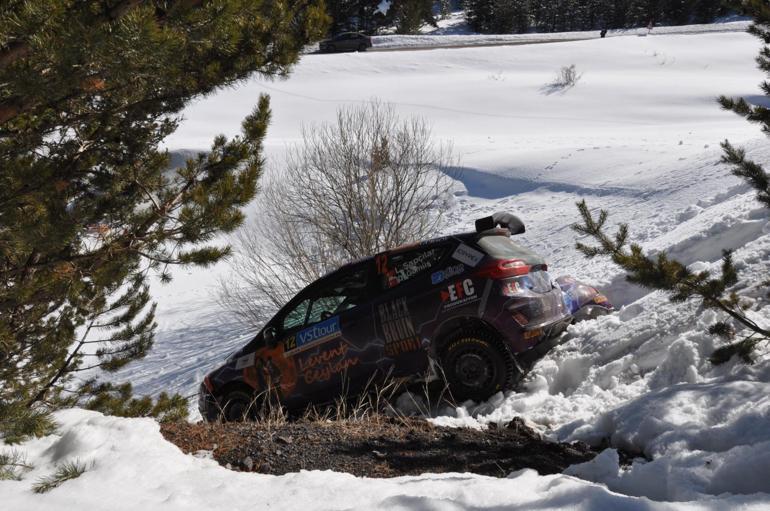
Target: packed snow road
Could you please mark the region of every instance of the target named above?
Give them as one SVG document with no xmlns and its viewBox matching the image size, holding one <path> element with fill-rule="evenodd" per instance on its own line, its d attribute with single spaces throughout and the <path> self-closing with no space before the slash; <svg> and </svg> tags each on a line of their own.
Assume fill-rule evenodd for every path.
<svg viewBox="0 0 770 511">
<path fill-rule="evenodd" d="M 707 359 L 717 342 L 705 329 L 720 317 L 711 311 L 699 314 L 698 303 L 671 304 L 664 295 L 633 288 L 607 260 L 587 260 L 574 249 L 575 202 L 585 198 L 591 207 L 609 209 L 612 222 L 628 222 L 632 239 L 649 251 L 666 250 L 701 270 L 718 261 L 723 247 L 736 249 L 735 259 L 747 284 L 741 288 L 753 320 L 770 327 L 770 305 L 760 284 L 770 272 L 770 218 L 754 199 L 754 194 L 720 162 L 720 140 L 746 146 L 751 158 L 770 163 L 770 145 L 756 127 L 718 108 L 714 99 L 721 94 L 763 101 L 755 60 L 760 44 L 748 34 L 730 32 L 648 37 L 631 36 L 543 45 L 327 55 L 305 57 L 288 80 L 274 82 L 256 79 L 198 101 L 184 112 L 186 120 L 168 142 L 169 149 L 205 150 L 218 132 L 233 136 L 262 91 L 272 95 L 273 118 L 266 145 L 271 173 L 279 171 L 287 147 L 300 141 L 300 125 L 333 120 L 337 107 L 380 98 L 403 115 L 421 115 L 433 123 L 436 138 L 454 142 L 462 170 L 445 232 L 468 230 L 476 218 L 503 209 L 523 217 L 528 231 L 519 240 L 547 257 L 553 275 L 568 274 L 601 285 L 622 309 L 615 315 L 570 327 L 571 340 L 554 351 L 536 366 L 521 391 L 443 411 L 434 423 L 478 427 L 520 416 L 552 439 L 604 442 L 645 455 L 628 468 L 620 468 L 615 450 L 608 449 L 590 463 L 569 468 L 566 475 L 544 476 L 525 470 L 500 481 L 465 475 L 410 477 L 378 482 L 330 472 L 309 472 L 278 477 L 229 473 L 211 461 L 187 457 L 161 440 L 157 425 L 75 411 L 61 413 L 62 435 L 22 445 L 40 465 L 80 456 L 97 469 L 30 506 L 26 482 L 0 482 L 12 509 L 66 508 L 97 486 L 123 509 L 142 507 L 229 509 L 278 502 L 287 509 L 298 506 L 390 508 L 558 509 L 768 509 L 770 497 L 770 365 L 766 346 L 752 367 L 733 362 L 714 368 Z M 118 380 L 131 380 L 139 392 L 177 391 L 192 394 L 203 375 L 255 332 L 224 317 L 216 302 L 216 282 L 228 269 L 221 264 L 212 270 L 177 270 L 173 284 L 154 287 L 159 328 L 156 345 L 147 358 L 118 372 Z M 581 77 L 572 88 L 553 86 L 559 68 L 574 64 Z M 143 497 L 135 502 L 124 493 L 125 480 L 133 480 Z M 251 218 L 259 216 L 258 201 L 248 210 Z"/>
<path fill-rule="evenodd" d="M 367 51 L 416 51 L 438 49 L 521 45 L 566 42 L 601 38 L 599 30 L 578 32 L 515 34 L 465 34 L 385 35 L 372 37 L 373 47 Z M 733 32 L 745 32 L 749 24 L 748 20 L 713 24 L 655 27 L 652 31 L 645 28 L 611 30 L 606 34 L 607 38 L 631 36 L 650 36 L 683 34 L 684 35 L 694 35 L 708 33 Z"/>
</svg>

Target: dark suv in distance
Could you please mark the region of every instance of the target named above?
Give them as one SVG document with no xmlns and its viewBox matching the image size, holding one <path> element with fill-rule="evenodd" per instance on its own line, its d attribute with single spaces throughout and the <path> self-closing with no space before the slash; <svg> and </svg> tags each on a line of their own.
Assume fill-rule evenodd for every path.
<svg viewBox="0 0 770 511">
<path fill-rule="evenodd" d="M 325 53 L 352 51 L 366 51 L 366 49 L 372 47 L 371 37 L 365 35 L 360 33 L 352 32 L 344 32 L 330 39 L 324 40 L 319 43 L 319 48 L 320 52 Z"/>
<path fill-rule="evenodd" d="M 543 258 L 514 242 L 510 236 L 524 232 L 524 225 L 514 215 L 499 213 L 476 221 L 476 231 L 434 239 L 394 249 L 346 265 L 313 282 L 286 304 L 247 345 L 231 355 L 223 365 L 206 376 L 199 390 L 199 408 L 205 420 L 241 420 L 255 400 L 267 393 L 277 396 L 283 406 L 296 410 L 310 404 L 328 403 L 340 395 L 343 388 L 350 393 L 360 392 L 373 377 L 388 375 L 403 381 L 428 381 L 439 378 L 439 366 L 455 400 L 484 400 L 500 390 L 509 389 L 519 380 L 525 369 L 558 342 L 557 338 L 572 321 L 609 312 L 613 306 L 594 288 L 565 276 L 552 281 Z"/>
</svg>

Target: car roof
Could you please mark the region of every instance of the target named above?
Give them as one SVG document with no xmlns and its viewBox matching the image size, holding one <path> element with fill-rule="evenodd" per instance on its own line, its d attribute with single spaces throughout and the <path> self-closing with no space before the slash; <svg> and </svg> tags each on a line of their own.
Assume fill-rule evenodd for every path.
<svg viewBox="0 0 770 511">
<path fill-rule="evenodd" d="M 350 268 L 373 260 L 379 256 L 385 254 L 390 254 L 403 252 L 419 248 L 430 247 L 430 246 L 444 243 L 451 239 L 463 241 L 475 240 L 479 233 L 472 231 L 470 232 L 458 233 L 406 244 L 368 256 L 351 261 L 335 269 L 330 271 L 318 280 L 331 276 L 338 272 L 346 270 Z"/>
</svg>

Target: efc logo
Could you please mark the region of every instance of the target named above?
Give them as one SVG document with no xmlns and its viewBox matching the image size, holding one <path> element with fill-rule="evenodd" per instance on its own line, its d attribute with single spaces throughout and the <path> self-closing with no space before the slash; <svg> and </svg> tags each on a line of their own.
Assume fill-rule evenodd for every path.
<svg viewBox="0 0 770 511">
<path fill-rule="evenodd" d="M 446 308 L 452 308 L 458 306 L 477 300 L 475 288 L 471 279 L 464 279 L 466 280 L 456 282 L 450 285 L 444 290 L 441 291 L 441 299 L 444 303 Z"/>
</svg>

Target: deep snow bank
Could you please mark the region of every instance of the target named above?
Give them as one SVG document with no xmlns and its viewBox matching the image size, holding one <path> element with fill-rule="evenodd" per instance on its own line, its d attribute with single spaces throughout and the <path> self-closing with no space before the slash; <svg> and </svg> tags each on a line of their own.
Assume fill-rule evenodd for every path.
<svg viewBox="0 0 770 511">
<path fill-rule="evenodd" d="M 161 436 L 158 425 L 150 419 L 122 419 L 81 410 L 66 410 L 55 415 L 61 429 L 58 434 L 25 443 L 19 447 L 36 467 L 20 481 L 0 481 L 0 498 L 4 510 L 21 511 L 83 509 L 87 510 L 138 511 L 274 509 L 278 510 L 317 509 L 460 510 L 574 510 L 599 509 L 651 511 L 660 510 L 732 509 L 761 510 L 765 504 L 760 496 L 725 497 L 696 503 L 668 504 L 651 502 L 647 499 L 616 494 L 599 485 L 565 475 L 541 476 L 531 470 L 522 470 L 502 479 L 463 474 L 429 475 L 388 479 L 367 479 L 326 471 L 302 472 L 278 477 L 229 471 L 212 460 L 185 455 Z M 52 464 L 74 460 L 85 462 L 90 468 L 86 473 L 43 495 L 32 494 L 31 485 L 35 479 L 53 472 Z"/>
<path fill-rule="evenodd" d="M 651 460 L 638 459 L 629 469 L 620 470 L 616 453 L 612 449 L 589 463 L 569 469 L 567 473 L 602 482 L 615 491 L 662 500 L 688 500 L 725 493 L 770 493 L 770 380 L 770 345 L 760 345 L 756 364 L 748 366 L 735 360 L 716 368 L 707 361 L 717 342 L 707 331 L 709 325 L 726 318 L 714 310 L 700 311 L 696 302 L 672 305 L 664 294 L 655 291 L 610 316 L 572 326 L 568 331 L 572 339 L 549 354 L 531 373 L 523 391 L 476 406 L 470 404 L 455 412 L 455 417 L 438 417 L 434 423 L 478 426 L 487 422 L 504 422 L 521 415 L 558 440 L 583 440 L 595 445 L 608 441 L 612 446 L 634 452 Z M 747 314 L 761 326 L 770 327 L 770 302 L 764 281 L 770 273 L 770 221 L 749 207 L 744 223 L 758 223 L 759 237 L 736 251 L 734 259 L 745 280 L 737 289 L 748 306 Z M 716 268 L 717 264 L 695 263 L 696 269 Z M 751 193 L 740 196 L 748 207 L 754 200 Z M 709 243 L 719 243 L 719 236 L 713 236 Z M 690 239 L 701 234 L 692 229 Z M 739 212 L 742 208 L 733 206 L 730 211 Z M 736 229 L 742 222 L 733 219 Z"/>
</svg>

